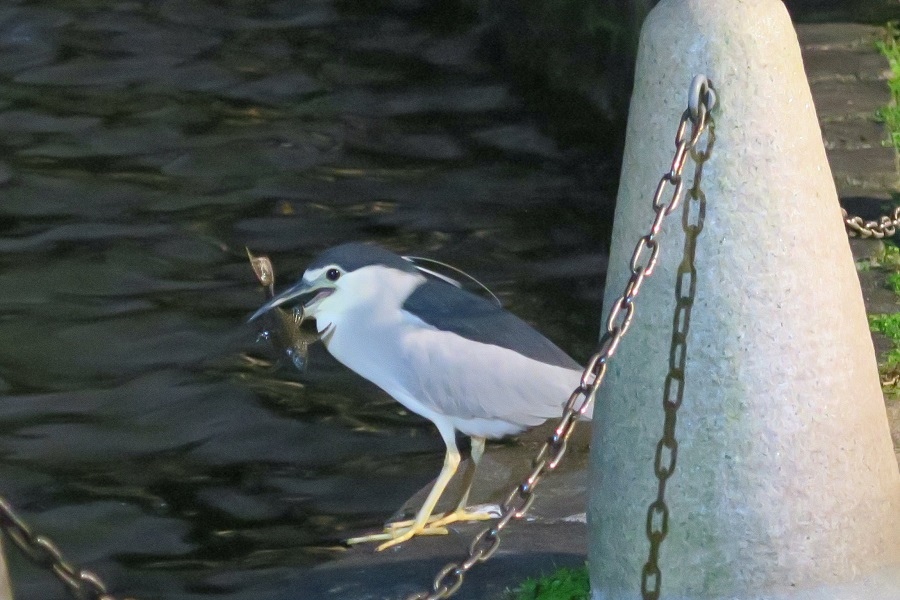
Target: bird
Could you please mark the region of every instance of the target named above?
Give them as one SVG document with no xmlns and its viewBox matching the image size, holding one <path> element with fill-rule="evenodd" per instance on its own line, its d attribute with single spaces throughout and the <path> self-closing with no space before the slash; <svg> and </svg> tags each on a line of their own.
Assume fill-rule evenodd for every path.
<svg viewBox="0 0 900 600">
<path fill-rule="evenodd" d="M 488 440 L 516 434 L 562 414 L 565 402 L 581 382 L 582 368 L 574 359 L 524 321 L 488 299 L 462 288 L 454 281 L 378 245 L 362 242 L 349 242 L 329 248 L 314 258 L 298 281 L 269 300 L 250 317 L 251 321 L 279 306 L 292 307 L 316 321 L 316 328 L 328 352 L 345 366 L 370 381 L 409 410 L 429 420 L 436 427 L 446 447 L 443 465 L 423 505 L 411 520 L 386 524 L 381 533 L 347 539 L 348 544 L 380 542 L 379 551 L 421 535 L 447 534 L 446 526 L 454 522 L 490 519 L 495 515 L 466 508 L 475 472 Z M 455 510 L 433 516 L 434 509 L 461 462 L 456 432 L 470 437 L 472 465 L 464 474 L 463 491 Z"/>
</svg>

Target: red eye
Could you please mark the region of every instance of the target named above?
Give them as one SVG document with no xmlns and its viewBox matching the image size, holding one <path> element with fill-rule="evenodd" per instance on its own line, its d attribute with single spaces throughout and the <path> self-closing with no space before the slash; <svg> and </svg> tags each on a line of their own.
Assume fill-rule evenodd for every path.
<svg viewBox="0 0 900 600">
<path fill-rule="evenodd" d="M 326 278 L 331 281 L 335 281 L 340 278 L 341 273 L 338 269 L 334 268 L 328 270 L 326 274 Z"/>
</svg>

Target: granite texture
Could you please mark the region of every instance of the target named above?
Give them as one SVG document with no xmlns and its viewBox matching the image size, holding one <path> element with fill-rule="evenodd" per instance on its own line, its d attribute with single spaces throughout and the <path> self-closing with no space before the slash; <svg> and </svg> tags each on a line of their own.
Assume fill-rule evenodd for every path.
<svg viewBox="0 0 900 600">
<path fill-rule="evenodd" d="M 697 284 L 690 324 L 684 403 L 678 413 L 678 470 L 667 489 L 668 533 L 659 555 L 667 597 L 685 599 L 831 598 L 894 598 L 900 583 L 900 483 L 860 289 L 795 32 L 784 6 L 776 0 L 737 0 L 726 5 L 710 0 L 663 0 L 645 21 L 630 114 L 610 264 L 626 264 L 636 240 L 651 220 L 646 200 L 671 157 L 670 133 L 685 100 L 672 90 L 686 89 L 694 73 L 705 73 L 717 84 L 716 146 L 704 174 L 706 218 L 696 251 Z M 676 270 L 682 259 L 680 218 L 663 225 L 661 260 L 641 292 L 640 312 L 610 369 L 595 416 L 589 512 L 593 599 L 635 599 L 649 547 L 645 528 L 648 501 L 656 497 L 659 481 L 653 475 L 654 448 L 663 430 L 663 413 L 646 409 L 658 405 L 669 362 L 671 328 Z M 609 306 L 625 284 L 625 272 L 610 268 L 604 305 Z"/>
</svg>

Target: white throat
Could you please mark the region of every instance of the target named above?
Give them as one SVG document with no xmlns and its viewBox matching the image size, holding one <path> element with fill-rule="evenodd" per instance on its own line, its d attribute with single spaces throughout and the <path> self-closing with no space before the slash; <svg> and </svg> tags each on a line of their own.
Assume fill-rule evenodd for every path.
<svg viewBox="0 0 900 600">
<path fill-rule="evenodd" d="M 320 303 L 311 316 L 316 319 L 317 329 L 321 332 L 330 326 L 336 331 L 343 326 L 351 329 L 369 322 L 377 322 L 400 317 L 400 309 L 412 292 L 426 280 L 424 276 L 378 265 L 358 269 L 342 276 L 336 286 L 336 291 Z"/>
</svg>

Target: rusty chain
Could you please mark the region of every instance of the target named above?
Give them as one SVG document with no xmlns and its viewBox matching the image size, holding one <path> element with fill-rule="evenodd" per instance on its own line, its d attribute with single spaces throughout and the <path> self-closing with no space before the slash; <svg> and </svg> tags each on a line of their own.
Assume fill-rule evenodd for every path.
<svg viewBox="0 0 900 600">
<path fill-rule="evenodd" d="M 524 517 L 534 500 L 534 490 L 547 472 L 556 468 L 563 456 L 578 419 L 592 403 L 604 378 L 608 363 L 630 325 L 634 314 L 634 301 L 645 278 L 651 275 L 658 258 L 659 248 L 657 238 L 664 220 L 679 204 L 683 187 L 682 173 L 689 155 L 696 163 L 693 186 L 689 193 L 694 200 L 699 200 L 700 213 L 693 224 L 689 223 L 689 202 L 685 202 L 684 223 L 686 235 L 685 257 L 702 228 L 705 203 L 697 195 L 703 165 L 709 157 L 714 139 L 713 122 L 708 112 L 714 107 L 716 98 L 712 83 L 700 75 L 691 82 L 689 105 L 681 117 L 675 138 L 676 148 L 670 169 L 659 181 L 652 202 L 655 217 L 647 234 L 640 238 L 630 260 L 631 277 L 610 312 L 598 351 L 593 355 L 583 373 L 580 384 L 571 394 L 553 434 L 542 447 L 534 460 L 532 473 L 510 493 L 502 506 L 501 517 L 472 540 L 467 557 L 459 563 L 449 563 L 436 574 L 431 591 L 410 595 L 406 600 L 441 600 L 452 596 L 462 584 L 465 574 L 478 563 L 488 560 L 499 548 L 501 531 L 513 520 Z M 0 528 L 32 562 L 51 571 L 75 598 L 87 600 L 116 600 L 96 573 L 74 566 L 48 537 L 34 533 L 15 511 L 6 499 L 0 496 Z M 674 412 L 680 404 L 682 388 L 677 376 L 684 371 L 672 364 L 666 380 L 666 421 L 664 434 L 657 449 L 654 468 L 662 489 L 673 470 L 677 453 L 677 442 L 674 438 Z M 650 558 L 642 571 L 642 593 L 645 598 L 658 598 L 660 579 L 654 556 L 666 534 L 667 512 L 660 510 L 658 498 L 648 509 L 647 534 L 651 542 Z M 842 207 L 842 217 L 850 237 L 881 238 L 893 236 L 900 227 L 900 207 L 896 207 L 891 214 L 867 221 L 859 216 L 851 216 Z M 253 262 L 259 280 L 271 290 L 273 273 Z M 709 132 L 709 140 L 703 152 L 696 147 L 705 130 Z M 684 345 L 683 335 L 673 328 L 673 349 L 676 341 Z M 662 201 L 667 186 L 672 186 L 672 195 L 667 203 Z M 677 298 L 684 274 L 679 266 Z M 691 264 L 689 287 L 693 287 L 695 273 Z M 675 400 L 671 398 L 673 380 L 676 385 Z M 668 465 L 660 464 L 663 457 L 668 458 Z"/>
<path fill-rule="evenodd" d="M 49 538 L 35 533 L 30 528 L 13 509 L 6 499 L 0 497 L 0 528 L 32 562 L 51 571 L 64 585 L 74 597 L 85 600 L 116 600 L 116 598 L 108 593 L 106 585 L 96 574 L 88 570 L 80 569 L 69 561 Z"/>
<path fill-rule="evenodd" d="M 592 403 L 604 378 L 608 363 L 630 325 L 634 314 L 634 301 L 645 278 L 651 275 L 657 261 L 659 249 L 657 238 L 665 218 L 677 208 L 682 194 L 683 184 L 682 174 L 685 164 L 711 120 L 709 113 L 715 103 L 715 94 L 711 83 L 704 76 L 698 76 L 692 81 L 688 107 L 681 116 L 675 139 L 675 151 L 670 169 L 661 178 L 653 197 L 652 206 L 655 216 L 647 234 L 641 237 L 635 248 L 630 261 L 630 277 L 621 296 L 613 303 L 597 353 L 593 355 L 583 373 L 580 384 L 570 395 L 562 415 L 552 435 L 539 451 L 533 462 L 533 470 L 525 480 L 512 490 L 501 507 L 501 516 L 490 526 L 481 531 L 470 544 L 468 556 L 460 562 L 451 562 L 439 571 L 434 579 L 431 590 L 410 595 L 406 600 L 442 600 L 454 594 L 461 586 L 465 575 L 474 565 L 490 558 L 499 547 L 501 533 L 511 520 L 523 518 L 534 499 L 534 491 L 544 475 L 558 465 L 566 450 L 567 441 L 575 427 L 578 419 Z M 672 190 L 668 201 L 664 200 L 665 191 L 671 186 Z M 708 156 L 708 146 L 704 159 Z"/>
<path fill-rule="evenodd" d="M 852 237 L 857 237 L 868 238 L 873 237 L 879 239 L 893 236 L 900 225 L 900 205 L 894 209 L 890 215 L 883 215 L 876 220 L 865 221 L 861 216 L 850 216 L 846 210 L 842 208 L 842 216 L 849 235 Z"/>
</svg>

